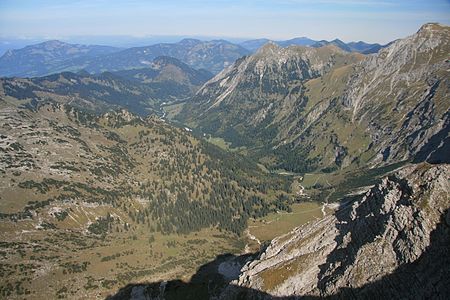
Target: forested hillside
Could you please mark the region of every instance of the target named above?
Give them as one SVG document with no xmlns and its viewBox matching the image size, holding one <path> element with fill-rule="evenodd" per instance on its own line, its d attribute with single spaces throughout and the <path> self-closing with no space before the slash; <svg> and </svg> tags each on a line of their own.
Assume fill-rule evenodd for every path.
<svg viewBox="0 0 450 300">
<path fill-rule="evenodd" d="M 86 285 L 103 284 L 104 291 L 131 278 L 142 278 L 150 274 L 163 276 L 176 257 L 169 253 L 185 251 L 188 256 L 177 271 L 192 270 L 191 264 L 212 254 L 210 242 L 227 251 L 242 249 L 243 245 L 236 244 L 250 217 L 262 216 L 272 211 L 288 208 L 291 181 L 265 173 L 252 162 L 236 154 L 228 153 L 195 137 L 184 129 L 171 126 L 155 116 L 142 118 L 123 110 L 98 115 L 72 107 L 58 100 L 36 101 L 32 107 L 28 101 L 6 96 L 0 101 L 0 115 L 2 126 L 0 145 L 1 194 L 0 211 L 3 261 L 2 274 L 9 277 L 0 287 L 0 294 L 4 297 L 30 294 L 34 297 L 55 297 L 67 290 L 59 290 L 66 285 L 72 293 L 85 286 L 87 296 L 90 292 Z M 98 278 L 97 271 L 120 260 L 129 264 L 137 264 L 129 268 L 115 268 Z M 42 290 L 38 286 L 53 280 L 62 273 L 74 275 L 65 277 L 69 282 L 58 281 L 53 288 Z M 161 263 L 150 262 L 142 264 L 124 257 L 136 252 L 136 260 L 153 258 Z M 74 256 L 84 257 L 90 253 L 103 253 L 95 259 L 73 261 Z M 198 232 L 211 237 L 205 247 L 206 240 L 195 241 Z M 121 242 L 136 244 L 126 251 L 119 250 Z M 22 272 L 17 269 L 19 262 L 28 272 Z M 150 248 L 153 254 L 142 256 Z M 199 248 L 189 248 L 199 242 Z M 165 252 L 165 246 L 175 250 Z M 199 256 L 196 251 L 207 251 Z"/>
</svg>

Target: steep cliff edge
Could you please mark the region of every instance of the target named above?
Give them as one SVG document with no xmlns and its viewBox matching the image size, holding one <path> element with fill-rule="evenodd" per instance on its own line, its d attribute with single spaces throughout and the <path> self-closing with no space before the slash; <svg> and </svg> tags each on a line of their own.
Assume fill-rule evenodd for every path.
<svg viewBox="0 0 450 300">
<path fill-rule="evenodd" d="M 449 256 L 450 242 L 449 183 L 450 165 L 420 164 L 406 167 L 384 179 L 357 200 L 341 207 L 335 215 L 331 215 L 319 221 L 297 228 L 291 232 L 272 241 L 256 260 L 249 262 L 242 268 L 240 276 L 221 295 L 221 299 L 250 298 L 264 298 L 292 296 L 352 298 L 444 298 L 450 295 L 450 281 Z"/>
<path fill-rule="evenodd" d="M 404 160 L 413 157 L 421 150 L 425 160 L 436 152 L 436 160 L 448 163 L 448 155 L 437 154 L 447 142 L 450 119 L 448 98 L 449 92 L 449 70 L 450 63 L 448 56 L 450 49 L 450 27 L 433 23 L 429 23 L 422 26 L 416 34 L 397 41 L 377 54 L 369 57 L 356 66 L 343 94 L 342 99 L 344 106 L 351 111 L 351 121 L 359 126 L 364 125 L 372 140 L 373 151 L 378 154 L 369 161 L 374 164 Z M 432 138 L 441 140 L 440 146 L 432 147 L 424 147 Z"/>
</svg>

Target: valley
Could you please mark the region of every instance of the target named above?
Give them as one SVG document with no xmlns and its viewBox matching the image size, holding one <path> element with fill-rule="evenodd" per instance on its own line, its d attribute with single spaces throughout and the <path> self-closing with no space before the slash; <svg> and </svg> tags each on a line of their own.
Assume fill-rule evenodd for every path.
<svg viewBox="0 0 450 300">
<path fill-rule="evenodd" d="M 177 128 L 156 116 L 144 118 L 124 110 L 97 113 L 81 110 L 56 94 L 47 93 L 45 100 L 37 100 L 34 106 L 27 106 L 28 100 L 15 98 L 9 93 L 2 98 L 0 115 L 2 123 L 1 198 L 2 275 L 9 278 L 2 282 L 0 292 L 3 297 L 70 298 L 105 297 L 126 284 L 178 278 L 187 281 L 200 266 L 225 253 L 238 255 L 259 250 L 260 245 L 245 233 L 246 229 L 262 243 L 306 223 L 324 217 L 319 197 L 306 198 L 300 185 L 305 185 L 307 194 L 316 192 L 307 183 L 310 178 L 270 172 L 232 151 L 224 152 L 225 145 L 214 146 L 201 137 L 197 138 L 183 128 Z"/>
<path fill-rule="evenodd" d="M 287 207 L 285 203 L 290 198 L 282 196 L 290 193 L 290 180 L 261 172 L 258 167 L 240 157 L 227 153 L 192 136 L 184 129 L 171 126 L 156 117 L 141 118 L 124 110 L 98 115 L 83 111 L 56 101 L 39 102 L 34 108 L 23 107 L 20 100 L 7 96 L 1 105 L 2 135 L 0 230 L 2 238 L 2 274 L 9 279 L 2 282 L 0 292 L 3 297 L 69 297 L 90 298 L 96 295 L 106 297 L 111 291 L 132 281 L 148 281 L 157 279 L 187 278 L 202 264 L 222 253 L 240 254 L 244 251 L 245 239 L 239 235 L 245 228 L 248 217 L 265 215 L 277 207 Z M 55 283 L 44 288 L 49 281 Z"/>
<path fill-rule="evenodd" d="M 306 202 L 302 203 L 294 204 L 291 207 L 292 211 L 286 212 L 271 213 L 266 217 L 250 221 L 248 228 L 249 232 L 260 241 L 267 242 L 278 236 L 282 235 L 289 232 L 294 228 L 315 220 L 320 219 L 324 216 L 323 205 L 317 202 Z M 326 209 L 329 214 L 331 210 Z"/>
<path fill-rule="evenodd" d="M 237 44 L 221 40 L 203 41 L 191 39 L 126 49 L 110 47 L 73 45 L 52 41 L 8 52 L 0 59 L 0 68 L 7 76 L 0 79 L 0 299 L 266 299 L 292 297 L 367 298 L 428 298 L 448 296 L 448 258 L 450 107 L 450 26 L 428 22 L 410 36 L 387 44 L 349 43 L 301 38 L 282 41 L 252 40 Z"/>
</svg>

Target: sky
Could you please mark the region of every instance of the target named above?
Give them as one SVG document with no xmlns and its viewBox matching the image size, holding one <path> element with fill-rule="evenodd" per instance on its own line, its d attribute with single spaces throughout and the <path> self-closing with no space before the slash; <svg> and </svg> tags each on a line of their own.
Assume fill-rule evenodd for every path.
<svg viewBox="0 0 450 300">
<path fill-rule="evenodd" d="M 319 40 L 339 38 L 347 42 L 363 40 L 367 42 L 384 43 L 413 34 L 426 22 L 438 22 L 450 25 L 450 0 L 318 0 L 314 1 L 296 0 L 143 0 L 120 1 L 116 0 L 0 0 L 0 37 L 54 39 L 75 36 L 129 36 L 138 37 L 161 36 L 198 36 L 249 39 L 262 37 L 278 40 L 304 36 Z"/>
</svg>

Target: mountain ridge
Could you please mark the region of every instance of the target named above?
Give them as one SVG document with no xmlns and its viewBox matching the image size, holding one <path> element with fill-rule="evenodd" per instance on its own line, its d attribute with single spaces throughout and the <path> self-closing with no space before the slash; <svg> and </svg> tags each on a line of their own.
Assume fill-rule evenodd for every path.
<svg viewBox="0 0 450 300">
<path fill-rule="evenodd" d="M 402 298 L 446 298 L 450 293 L 450 202 L 450 155 L 450 26 L 431 23 L 423 25 L 416 33 L 368 55 L 341 49 L 347 47 L 367 51 L 367 43 L 346 44 L 338 40 L 320 43 L 319 47 L 291 45 L 284 47 L 270 40 L 252 54 L 240 56 L 239 47 L 220 40 L 206 42 L 186 38 L 178 43 L 128 49 L 103 56 L 97 67 L 67 71 L 31 78 L 0 78 L 0 204 L 1 268 L 0 297 L 32 298 L 183 299 Z M 43 45 L 44 53 L 67 46 L 56 40 Z M 86 60 L 82 54 L 78 66 L 85 67 L 99 59 L 97 55 Z M 192 68 L 192 64 L 220 70 L 216 75 L 206 70 Z M 237 57 L 228 67 L 226 58 Z"/>
<path fill-rule="evenodd" d="M 33 45 L 27 46 L 21 49 L 13 50 L 8 50 L 4 55 L 0 57 L 0 74 L 3 76 L 36 76 L 51 72 L 52 68 L 58 69 L 60 66 L 77 59 L 95 57 L 99 55 L 104 55 L 119 51 L 119 48 L 107 46 L 91 45 L 69 44 L 56 40 L 52 40 Z"/>
<path fill-rule="evenodd" d="M 358 52 L 364 54 L 370 54 L 377 53 L 381 49 L 385 47 L 391 43 L 383 45 L 376 43 L 367 43 L 363 41 L 345 43 L 337 38 L 331 41 L 325 40 L 315 40 L 305 37 L 300 37 L 287 40 L 272 40 L 264 38 L 252 40 L 245 41 L 239 44 L 253 53 L 257 51 L 261 47 L 265 44 L 271 42 L 276 44 L 282 47 L 297 46 L 308 46 L 317 48 L 323 46 L 332 44 L 348 52 Z"/>
<path fill-rule="evenodd" d="M 0 85 L 2 89 L 0 93 L 2 97 L 10 97 L 25 100 L 31 100 L 33 104 L 43 101 L 47 98 L 59 99 L 64 103 L 69 102 L 77 108 L 97 112 L 101 112 L 122 107 L 141 115 L 145 115 L 155 113 L 160 114 L 160 103 L 184 99 L 194 94 L 200 86 L 212 76 L 209 72 L 196 70 L 174 58 L 158 57 L 146 68 L 113 72 L 104 72 L 100 74 L 90 74 L 84 70 L 77 73 L 68 72 L 58 73 L 42 77 L 28 78 L 0 78 Z"/>
<path fill-rule="evenodd" d="M 106 71 L 114 71 L 146 67 L 155 58 L 161 56 L 170 56 L 180 60 L 196 69 L 206 69 L 210 72 L 217 73 L 240 57 L 250 52 L 240 46 L 224 40 L 201 41 L 194 39 L 184 39 L 177 43 L 163 43 L 146 46 L 122 49 L 104 46 L 89 46 L 65 43 L 58 41 L 50 41 L 16 50 L 12 50 L 0 57 L 0 75 L 5 76 L 41 76 L 64 71 L 77 71 L 83 69 L 92 73 L 100 73 Z M 90 49 L 89 47 L 93 48 L 91 55 L 65 55 L 56 60 L 52 59 L 60 53 L 52 53 L 61 48 L 66 48 L 70 51 Z M 33 56 L 35 52 L 42 52 L 38 59 Z M 17 65 L 21 65 L 21 69 L 17 70 Z"/>
<path fill-rule="evenodd" d="M 254 52 L 265 44 L 270 41 L 282 47 L 297 45 L 317 47 L 330 44 L 334 44 L 342 49 L 350 52 L 373 53 L 384 47 L 378 44 L 369 44 L 362 42 L 347 44 L 337 39 L 330 42 L 326 41 L 316 41 L 303 36 L 282 41 L 273 41 L 266 39 L 249 40 L 238 44 L 229 42 L 223 39 L 207 41 L 191 38 L 185 38 L 176 43 L 161 43 L 148 46 L 133 47 L 125 49 L 107 46 L 93 45 L 70 44 L 56 40 L 50 40 L 38 44 L 25 46 L 24 48 L 6 51 L 0 58 L 0 75 L 5 76 L 41 76 L 64 71 L 77 71 L 81 69 L 85 69 L 90 72 L 99 73 L 103 71 L 113 71 L 145 67 L 146 61 L 150 61 L 159 56 L 172 56 L 179 59 L 194 68 L 199 69 L 203 68 L 216 74 L 240 57 Z M 210 61 L 202 61 L 206 57 L 210 57 Z"/>
<path fill-rule="evenodd" d="M 449 165 L 432 165 L 421 164 L 406 167 L 389 176 L 355 200 L 345 204 L 333 215 L 296 229 L 289 233 L 273 240 L 269 246 L 263 250 L 257 258 L 246 263 L 239 276 L 222 294 L 220 299 L 236 299 L 243 297 L 250 299 L 259 299 L 258 294 L 267 293 L 266 299 L 273 297 L 293 297 L 291 296 L 337 298 L 342 297 L 354 299 L 380 297 L 445 297 L 448 293 L 448 270 L 444 267 L 448 260 L 448 232 L 449 205 L 447 200 L 450 189 L 446 175 L 449 171 Z"/>
<path fill-rule="evenodd" d="M 241 235 L 250 217 L 267 214 L 287 205 L 288 197 L 280 197 L 290 192 L 290 180 L 265 173 L 253 162 L 241 156 L 224 151 L 193 135 L 184 128 L 174 126 L 154 115 L 145 117 L 136 115 L 124 109 L 94 113 L 74 107 L 71 98 L 48 93 L 41 101 L 0 96 L 0 118 L 2 125 L 0 141 L 0 184 L 2 191 L 0 198 L 0 234 L 2 241 L 2 274 L 7 274 L 0 283 L 0 294 L 4 297 L 62 298 L 79 298 L 106 297 L 111 291 L 135 279 L 168 278 L 190 274 L 207 259 L 213 258 L 219 252 L 241 252 L 245 243 Z M 53 75 L 61 78 L 67 86 L 79 79 L 74 73 Z M 55 83 L 45 78 L 48 83 Z"/>
<path fill-rule="evenodd" d="M 448 61 L 444 55 L 448 52 L 449 26 L 431 24 L 409 37 L 395 42 L 377 54 L 368 56 L 346 52 L 332 45 L 319 48 L 293 46 L 283 49 L 271 42 L 253 55 L 242 59 L 207 82 L 184 107 L 178 118 L 201 131 L 226 138 L 236 146 L 265 145 L 266 149 L 255 149 L 253 155 L 270 156 L 272 150 L 276 155 L 281 155 L 280 162 L 287 158 L 295 160 L 288 163 L 274 164 L 274 168 L 301 165 L 300 159 L 304 159 L 304 167 L 296 169 L 304 171 L 325 168 L 340 168 L 355 164 L 359 166 L 367 164 L 374 165 L 412 159 L 431 137 L 448 131 L 448 106 L 445 101 L 448 96 Z M 419 115 L 421 110 L 427 111 L 426 115 Z"/>
</svg>

